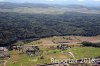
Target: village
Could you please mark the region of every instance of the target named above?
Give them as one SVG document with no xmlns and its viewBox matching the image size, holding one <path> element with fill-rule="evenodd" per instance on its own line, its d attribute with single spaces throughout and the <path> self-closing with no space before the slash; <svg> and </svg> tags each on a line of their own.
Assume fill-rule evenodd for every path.
<svg viewBox="0 0 100 66">
<path fill-rule="evenodd" d="M 41 56 L 41 60 L 42 59 L 46 58 L 42 56 L 44 51 L 48 52 L 49 52 L 50 48 L 51 50 L 55 50 L 59 51 L 58 50 L 62 53 L 63 52 L 64 54 L 64 51 L 68 50 L 69 52 L 68 51 L 69 56 L 72 56 L 69 58 L 74 58 L 75 60 L 74 54 L 73 53 L 69 51 L 69 49 L 77 46 L 78 47 L 82 47 L 81 43 L 80 45 L 79 43 L 82 41 L 78 39 L 72 40 L 74 39 L 67 37 L 69 38 L 64 38 L 63 36 L 63 39 L 55 38 L 53 39 L 51 44 L 49 46 L 50 40 L 49 38 L 49 41 L 44 41 L 41 43 L 42 42 L 39 43 L 38 41 L 38 43 L 34 45 L 28 44 L 30 45 L 14 45 L 10 47 L 0 47 L 0 66 L 7 66 L 7 61 L 5 60 L 9 60 L 12 56 L 9 52 L 10 51 L 18 52 L 19 55 L 24 54 L 30 57 L 32 57 Z M 100 57 L 98 56 L 95 61 L 96 62 L 92 64 L 82 63 L 71 64 L 57 63 L 53 63 L 43 64 L 45 63 L 41 64 L 37 64 L 36 66 L 81 66 L 79 65 L 84 66 L 92 66 L 90 65 L 95 66 L 100 66 Z M 41 47 L 44 49 L 46 46 L 48 50 L 49 47 L 49 50 L 48 51 L 46 50 L 41 50 Z M 100 41 L 96 39 L 95 41 Z M 80 58 L 79 61 L 82 61 Z M 57 53 L 57 52 L 53 52 L 56 53 Z M 23 66 L 25 65 L 20 65 Z M 43 38 L 42 40 L 44 40 Z M 47 38 L 46 40 L 48 40 Z M 15 61 L 14 63 L 16 63 Z M 55 44 L 52 44 L 53 43 Z"/>
</svg>

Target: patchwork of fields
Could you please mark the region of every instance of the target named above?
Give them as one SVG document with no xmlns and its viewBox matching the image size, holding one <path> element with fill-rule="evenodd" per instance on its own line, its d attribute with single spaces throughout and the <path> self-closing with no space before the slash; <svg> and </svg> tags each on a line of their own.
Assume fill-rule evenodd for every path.
<svg viewBox="0 0 100 66">
<path fill-rule="evenodd" d="M 88 41 L 93 42 L 91 41 L 95 42 L 100 40 L 100 36 L 91 37 L 87 37 L 73 36 L 58 36 L 53 37 L 45 38 L 39 40 L 33 41 L 27 44 L 28 45 L 37 45 L 40 49 L 42 51 L 41 55 L 35 56 L 33 56 L 31 57 L 26 54 L 24 54 L 20 51 L 14 51 L 16 50 L 10 51 L 8 52 L 11 54 L 11 58 L 7 60 L 7 66 L 36 66 L 40 64 L 47 64 L 51 63 L 51 58 L 56 58 L 60 59 L 67 58 L 65 59 L 73 58 L 73 56 L 71 56 L 69 52 L 71 52 L 74 56 L 76 59 L 87 58 L 93 58 L 100 57 L 100 48 L 90 47 L 82 47 L 80 43 L 80 42 L 84 41 Z M 61 41 L 59 40 L 64 41 L 66 40 L 67 42 L 70 41 L 70 43 L 72 42 L 73 44 L 69 44 L 72 45 L 73 45 L 73 47 L 66 50 L 59 50 L 55 47 L 59 44 L 57 44 L 53 41 Z M 78 45 L 76 42 L 75 45 L 73 42 L 75 42 L 78 41 Z"/>
</svg>

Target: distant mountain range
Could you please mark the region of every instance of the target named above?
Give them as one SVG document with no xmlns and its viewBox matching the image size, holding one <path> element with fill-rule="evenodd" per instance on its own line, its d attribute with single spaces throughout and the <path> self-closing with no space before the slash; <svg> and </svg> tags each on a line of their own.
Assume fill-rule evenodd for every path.
<svg viewBox="0 0 100 66">
<path fill-rule="evenodd" d="M 90 7 L 82 5 L 78 5 L 74 4 L 70 5 L 63 5 L 51 4 L 47 4 L 33 3 L 18 3 L 4 2 L 0 2 L 0 8 L 10 8 L 23 7 L 62 7 L 75 8 L 87 8 L 100 9 L 99 5 L 98 7 Z"/>
<path fill-rule="evenodd" d="M 100 14 L 100 7 L 88 7 L 81 5 L 65 5 L 67 6 L 63 5 L 52 5 L 48 4 L 50 5 L 46 4 L 40 4 L 26 3 L 16 3 L 4 2 L 0 2 L 0 12 L 9 12 L 24 13 L 29 13 L 33 14 L 31 13 L 42 14 L 40 13 L 45 14 L 57 14 L 55 13 L 60 14 L 62 14 L 66 12 L 76 12 L 85 13 Z"/>
</svg>

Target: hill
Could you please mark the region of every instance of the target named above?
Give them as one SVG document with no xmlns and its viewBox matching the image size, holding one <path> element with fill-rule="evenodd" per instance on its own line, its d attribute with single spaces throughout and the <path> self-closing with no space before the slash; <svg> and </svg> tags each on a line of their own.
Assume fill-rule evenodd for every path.
<svg viewBox="0 0 100 66">
<path fill-rule="evenodd" d="M 40 4 L 26 3 L 16 3 L 4 2 L 0 2 L 0 12 L 8 12 L 21 13 L 36 14 L 42 14 L 40 13 L 45 14 L 63 14 L 67 12 L 74 12 L 85 13 L 96 14 L 100 14 L 100 8 L 98 7 L 89 7 L 81 5 L 58 5 L 52 4 L 54 5 L 46 4 Z"/>
</svg>

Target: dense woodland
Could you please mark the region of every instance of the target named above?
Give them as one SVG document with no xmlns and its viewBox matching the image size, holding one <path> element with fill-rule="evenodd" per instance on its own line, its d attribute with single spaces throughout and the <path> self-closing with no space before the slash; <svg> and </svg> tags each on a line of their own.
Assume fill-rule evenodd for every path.
<svg viewBox="0 0 100 66">
<path fill-rule="evenodd" d="M 18 40 L 24 39 L 28 39 L 30 38 L 34 39 L 37 38 L 41 38 L 50 36 L 65 35 L 76 35 L 87 36 L 91 36 L 100 35 L 100 15 L 98 14 L 88 14 L 72 12 L 67 12 L 63 14 L 56 15 L 44 14 L 28 14 L 14 13 L 0 12 L 0 45 L 5 45 L 12 44 Z"/>
</svg>

